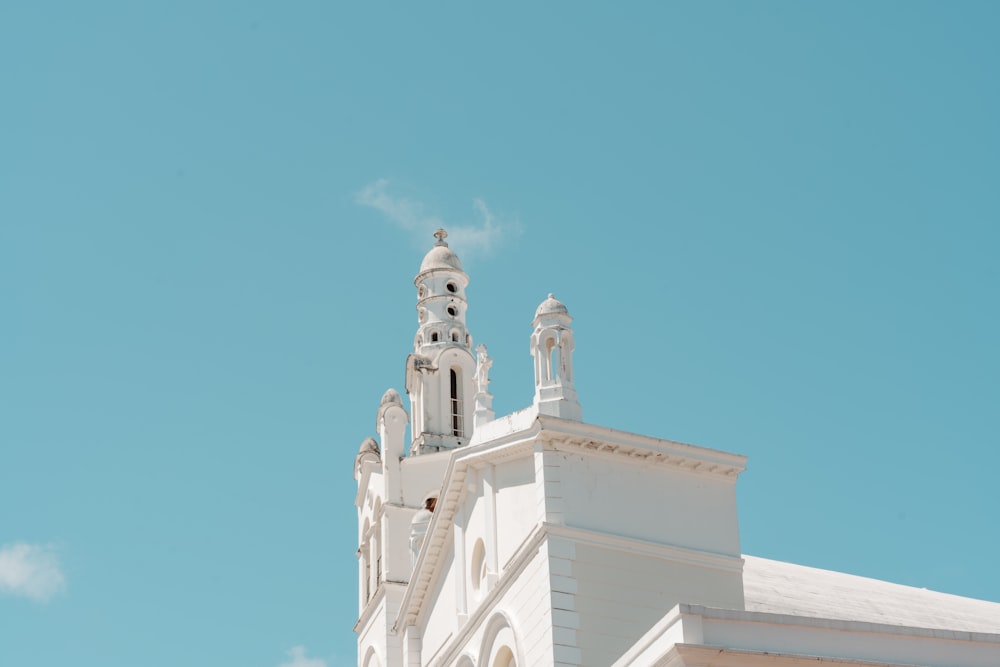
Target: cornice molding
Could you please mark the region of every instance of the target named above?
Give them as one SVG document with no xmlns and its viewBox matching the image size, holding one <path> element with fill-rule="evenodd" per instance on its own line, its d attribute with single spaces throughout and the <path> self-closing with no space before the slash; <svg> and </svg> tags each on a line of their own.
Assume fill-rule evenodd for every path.
<svg viewBox="0 0 1000 667">
<path fill-rule="evenodd" d="M 744 562 L 743 557 L 654 542 L 585 529 L 547 523 L 541 524 L 547 534 L 553 537 L 567 539 L 588 546 L 592 546 L 689 565 L 711 568 L 732 574 L 742 574 Z"/>
<path fill-rule="evenodd" d="M 674 645 L 656 665 L 661 667 L 822 667 L 826 665 L 833 667 L 916 667 L 912 664 L 879 662 L 860 660 L 767 652 L 678 643 Z"/>
<path fill-rule="evenodd" d="M 621 431 L 601 426 L 542 415 L 538 418 L 542 427 L 538 438 L 559 451 L 579 451 L 622 458 L 646 465 L 651 464 L 664 464 L 686 472 L 715 475 L 734 481 L 746 466 L 746 456 L 694 445 Z"/>
</svg>

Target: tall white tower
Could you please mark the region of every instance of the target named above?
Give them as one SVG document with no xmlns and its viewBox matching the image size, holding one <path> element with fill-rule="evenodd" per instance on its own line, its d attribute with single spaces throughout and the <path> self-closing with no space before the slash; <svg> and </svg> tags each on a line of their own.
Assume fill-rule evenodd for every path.
<svg viewBox="0 0 1000 667">
<path fill-rule="evenodd" d="M 472 353 L 472 338 L 466 327 L 467 306 L 465 291 L 469 281 L 459 259 L 445 241 L 447 234 L 442 228 L 433 234 L 438 240 L 424 258 L 414 282 L 417 289 L 418 330 L 414 342 L 414 351 L 406 361 L 406 390 L 410 397 L 412 417 L 412 432 L 411 455 L 452 449 L 468 443 L 473 429 L 475 359 Z"/>
</svg>

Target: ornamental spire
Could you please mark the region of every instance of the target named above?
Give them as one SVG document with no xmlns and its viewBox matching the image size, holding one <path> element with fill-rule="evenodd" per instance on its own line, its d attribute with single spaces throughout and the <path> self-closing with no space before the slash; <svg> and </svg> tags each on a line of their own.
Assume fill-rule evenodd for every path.
<svg viewBox="0 0 1000 667">
<path fill-rule="evenodd" d="M 447 247 L 448 245 L 444 240 L 448 235 L 446 231 L 440 227 L 435 231 L 434 236 L 437 240 L 434 246 L 442 246 Z"/>
</svg>

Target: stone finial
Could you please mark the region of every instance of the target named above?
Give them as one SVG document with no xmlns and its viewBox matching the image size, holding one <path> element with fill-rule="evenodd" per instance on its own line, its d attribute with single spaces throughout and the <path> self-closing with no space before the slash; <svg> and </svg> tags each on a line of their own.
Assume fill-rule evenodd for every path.
<svg viewBox="0 0 1000 667">
<path fill-rule="evenodd" d="M 355 459 L 354 468 L 354 476 L 356 480 L 360 477 L 362 463 L 366 460 L 373 460 L 379 462 L 381 461 L 381 452 L 377 442 L 374 438 L 368 437 L 362 441 Z"/>
<path fill-rule="evenodd" d="M 390 403 L 393 403 L 402 405 L 402 399 L 399 393 L 395 389 L 389 388 L 384 394 L 380 402 L 380 407 Z"/>
<path fill-rule="evenodd" d="M 476 388 L 478 393 L 484 393 L 488 392 L 489 376 L 489 370 L 492 365 L 492 360 L 488 355 L 487 349 L 485 345 L 481 343 L 476 347 L 477 362 L 476 373 Z"/>
<path fill-rule="evenodd" d="M 492 365 L 492 360 L 489 356 L 485 345 L 481 343 L 476 347 L 477 364 L 475 378 L 475 408 L 473 416 L 474 429 L 478 429 L 481 425 L 494 420 L 495 414 L 492 408 L 493 395 L 489 393 L 489 370 Z"/>
<path fill-rule="evenodd" d="M 435 232 L 434 236 L 437 240 L 435 243 L 436 246 L 442 246 L 447 247 L 448 245 L 445 241 L 448 235 L 444 229 L 439 227 Z"/>
</svg>

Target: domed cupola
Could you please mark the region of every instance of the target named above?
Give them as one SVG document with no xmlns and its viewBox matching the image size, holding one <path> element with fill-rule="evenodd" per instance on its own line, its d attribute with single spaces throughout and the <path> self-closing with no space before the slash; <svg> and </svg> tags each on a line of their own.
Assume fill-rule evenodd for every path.
<svg viewBox="0 0 1000 667">
<path fill-rule="evenodd" d="M 439 238 L 435 245 L 425 256 L 420 267 L 420 274 L 435 270 L 446 270 L 463 271 L 461 263 L 458 257 L 443 240 L 448 234 L 442 229 L 439 229 L 435 236 Z"/>
<path fill-rule="evenodd" d="M 469 281 L 459 259 L 444 240 L 448 236 L 444 229 L 435 231 L 436 243 L 424 258 L 414 282 L 417 292 L 418 331 L 415 338 L 414 351 L 419 354 L 426 354 L 443 346 L 458 346 L 472 350 L 472 339 L 466 327 L 466 317 L 467 305 L 465 291 Z"/>
<path fill-rule="evenodd" d="M 447 232 L 439 228 L 435 233 L 436 242 L 423 259 L 414 281 L 417 291 L 418 328 L 414 341 L 414 352 L 407 362 L 407 390 L 411 398 L 413 444 L 410 451 L 415 454 L 453 448 L 467 443 L 471 436 L 474 389 L 473 385 L 476 363 L 472 353 L 473 340 L 466 326 L 466 290 L 469 280 L 458 257 L 446 242 Z"/>
<path fill-rule="evenodd" d="M 566 315 L 568 318 L 568 309 L 563 303 L 556 299 L 551 292 L 546 299 L 537 307 L 535 314 L 535 320 L 544 316 L 553 315 Z"/>
</svg>

